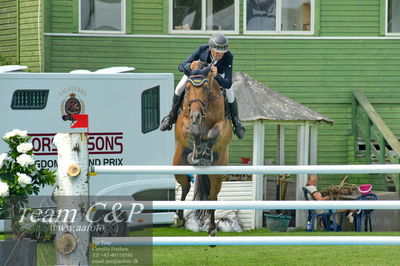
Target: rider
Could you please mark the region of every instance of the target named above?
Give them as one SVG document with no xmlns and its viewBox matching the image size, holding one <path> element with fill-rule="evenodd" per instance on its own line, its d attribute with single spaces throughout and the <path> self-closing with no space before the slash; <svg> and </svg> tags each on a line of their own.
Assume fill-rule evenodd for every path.
<svg viewBox="0 0 400 266">
<path fill-rule="evenodd" d="M 240 140 L 244 137 L 245 129 L 241 124 L 238 115 L 238 107 L 232 86 L 232 76 L 233 54 L 228 49 L 228 40 L 222 33 L 216 33 L 211 36 L 207 44 L 200 45 L 196 51 L 185 61 L 178 67 L 179 71 L 186 73 L 176 87 L 173 99 L 172 109 L 166 117 L 162 121 L 160 128 L 161 131 L 170 130 L 172 129 L 172 125 L 176 122 L 179 108 L 182 102 L 186 83 L 191 71 L 193 61 L 199 60 L 204 62 L 213 63 L 212 70 L 216 74 L 215 78 L 221 87 L 225 88 L 227 98 L 232 119 L 234 132 Z"/>
</svg>

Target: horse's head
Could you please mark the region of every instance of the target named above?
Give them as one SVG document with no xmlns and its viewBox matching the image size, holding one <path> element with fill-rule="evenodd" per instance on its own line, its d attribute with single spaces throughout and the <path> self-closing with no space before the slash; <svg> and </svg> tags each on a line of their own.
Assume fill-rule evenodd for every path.
<svg viewBox="0 0 400 266">
<path fill-rule="evenodd" d="M 186 86 L 186 96 L 188 101 L 189 107 L 189 114 L 192 127 L 193 130 L 196 131 L 196 129 L 200 130 L 203 119 L 205 115 L 208 104 L 210 93 L 208 75 L 210 71 L 212 65 L 211 64 L 207 66 L 207 63 L 201 62 L 195 65 L 195 69 L 193 69 L 191 74 L 188 79 Z"/>
</svg>

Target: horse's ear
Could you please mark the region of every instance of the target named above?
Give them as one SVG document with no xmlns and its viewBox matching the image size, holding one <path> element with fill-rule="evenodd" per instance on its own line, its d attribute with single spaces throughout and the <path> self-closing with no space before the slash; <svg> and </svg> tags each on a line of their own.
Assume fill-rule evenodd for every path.
<svg viewBox="0 0 400 266">
<path fill-rule="evenodd" d="M 202 75 L 206 77 L 207 77 L 209 72 L 210 72 L 212 66 L 212 62 L 211 64 L 209 64 L 207 68 L 202 71 Z"/>
</svg>

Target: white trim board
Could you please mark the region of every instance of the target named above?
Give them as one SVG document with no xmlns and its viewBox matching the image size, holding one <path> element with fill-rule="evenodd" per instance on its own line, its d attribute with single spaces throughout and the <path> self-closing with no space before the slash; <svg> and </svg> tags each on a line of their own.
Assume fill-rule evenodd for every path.
<svg viewBox="0 0 400 266">
<path fill-rule="evenodd" d="M 58 37 L 103 37 L 126 38 L 172 38 L 195 39 L 207 39 L 211 36 L 207 35 L 156 35 L 134 34 L 100 34 L 78 33 L 44 33 L 45 36 Z M 354 36 L 355 37 L 347 36 L 324 37 L 304 36 L 234 36 L 228 35 L 228 39 L 276 39 L 281 40 L 285 39 L 302 40 L 356 40 L 400 40 L 400 36 L 372 37 L 364 36 L 366 37 Z"/>
</svg>

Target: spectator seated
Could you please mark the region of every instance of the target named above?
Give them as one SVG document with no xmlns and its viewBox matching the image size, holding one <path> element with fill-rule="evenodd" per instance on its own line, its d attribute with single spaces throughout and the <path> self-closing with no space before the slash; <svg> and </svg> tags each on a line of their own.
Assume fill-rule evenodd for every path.
<svg viewBox="0 0 400 266">
<path fill-rule="evenodd" d="M 371 214 L 373 210 L 371 209 L 366 209 L 362 210 L 358 210 L 355 215 L 355 231 L 360 232 L 362 231 L 363 224 L 364 226 L 364 231 L 368 231 L 368 230 L 372 232 Z M 362 195 L 357 198 L 357 200 L 378 200 L 378 196 L 372 193 L 370 193 L 372 188 L 372 185 L 368 184 L 363 184 L 365 185 L 360 185 L 359 190 L 361 194 Z"/>
<path fill-rule="evenodd" d="M 336 223 L 336 212 L 331 210 L 310 210 L 312 209 L 308 210 L 308 217 L 307 221 L 310 221 L 311 225 L 311 231 L 313 231 L 316 227 L 316 223 L 317 225 L 318 218 L 320 218 L 320 226 L 323 230 L 328 231 L 341 231 L 341 226 Z M 309 190 L 305 187 L 302 187 L 305 199 L 308 200 L 315 200 L 313 196 Z"/>
</svg>

